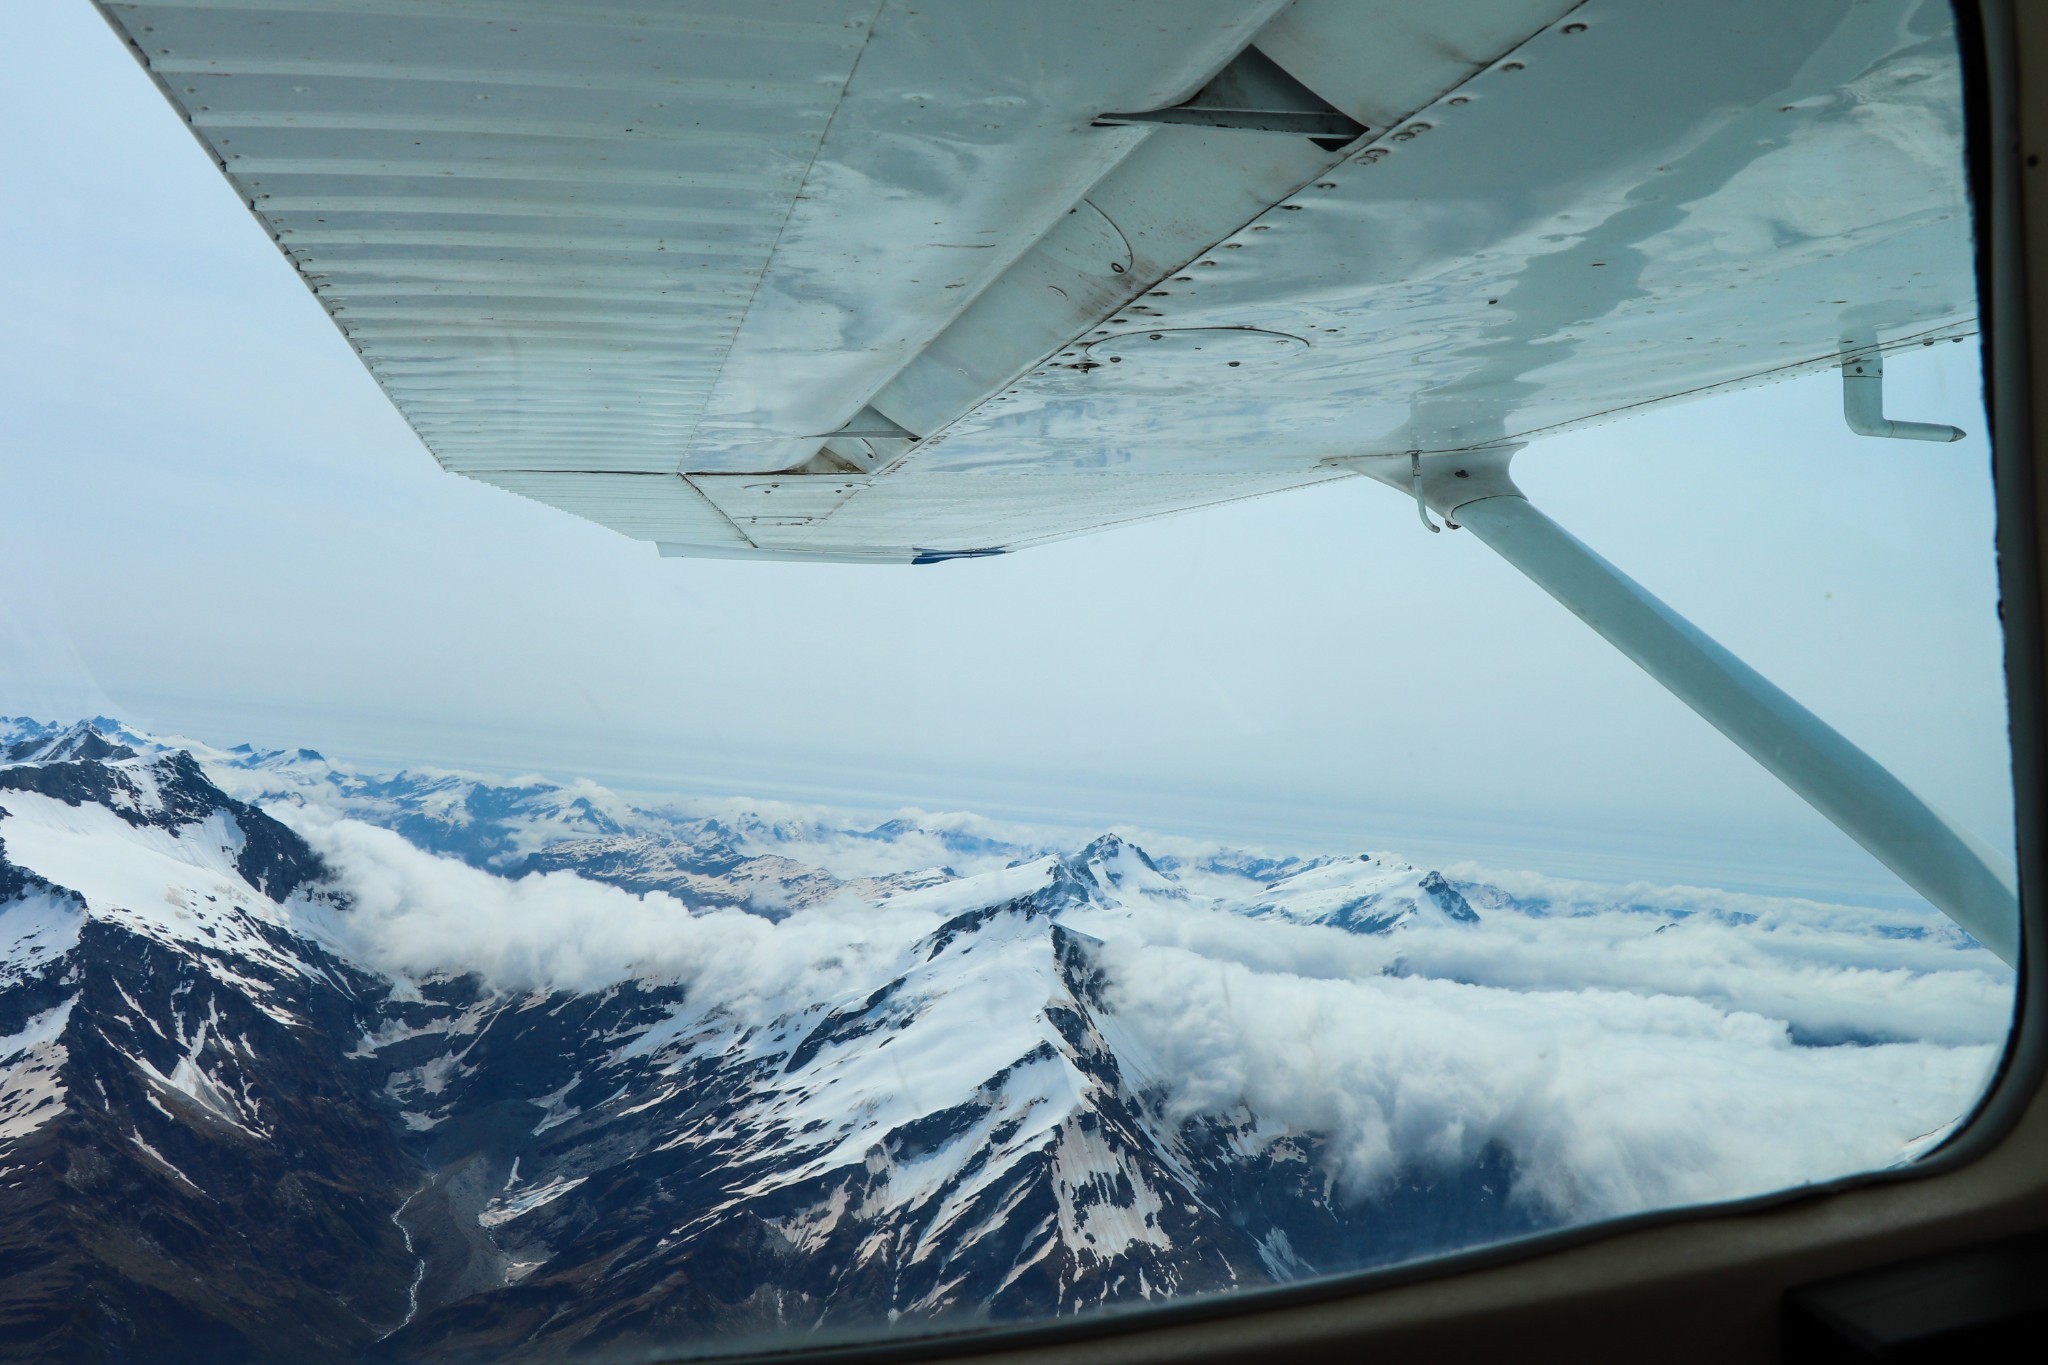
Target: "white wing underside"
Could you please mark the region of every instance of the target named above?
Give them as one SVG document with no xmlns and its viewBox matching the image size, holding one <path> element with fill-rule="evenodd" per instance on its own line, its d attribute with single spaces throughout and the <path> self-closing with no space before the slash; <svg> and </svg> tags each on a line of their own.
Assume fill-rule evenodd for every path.
<svg viewBox="0 0 2048 1365">
<path fill-rule="evenodd" d="M 443 466 L 682 553 L 906 561 L 999 550 L 1350 475 L 1337 459 L 1501 445 L 1669 400 L 1833 364 L 1844 344 L 1906 346 L 1974 331 L 1974 292 L 1952 21 L 1939 0 L 1718 0 L 1499 0 L 1419 6 L 1396 0 L 1036 0 L 1027 6 L 855 0 L 177 0 L 102 4 Z M 1209 105 L 1250 59 L 1355 132 L 1340 137 L 1127 119 L 1097 126 L 1101 115 Z"/>
</svg>

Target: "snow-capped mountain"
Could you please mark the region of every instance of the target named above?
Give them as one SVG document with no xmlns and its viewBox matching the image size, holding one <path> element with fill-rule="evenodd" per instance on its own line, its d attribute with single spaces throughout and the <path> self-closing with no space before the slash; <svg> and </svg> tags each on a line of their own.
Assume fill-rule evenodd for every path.
<svg viewBox="0 0 2048 1365">
<path fill-rule="evenodd" d="M 1273 881 L 1265 898 L 1250 913 L 1275 915 L 1296 923 L 1324 924 L 1362 933 L 1379 933 L 1423 920 L 1439 923 L 1477 924 L 1480 919 L 1463 893 L 1437 871 L 1423 871 L 1386 855 L 1365 854 L 1352 861 L 1326 861 Z"/>
<path fill-rule="evenodd" d="M 314 1357 L 339 1355 L 360 1339 L 362 1319 L 404 1314 L 404 1284 L 388 1269 L 403 1256 L 403 1236 L 388 1220 L 389 1194 L 414 1168 L 375 1091 L 354 1081 L 347 1053 L 372 1022 L 385 987 L 308 940 L 298 918 L 319 908 L 326 868 L 296 834 L 214 788 L 185 754 L 143 757 L 88 732 L 65 736 L 0 770 L 0 1095 L 0 1275 L 9 1327 L 0 1353 L 19 1360 L 252 1358 L 287 1353 L 303 1338 Z"/>
<path fill-rule="evenodd" d="M 1010 1321 L 1284 1281 L 1473 1245 L 1655 1199 L 1737 1193 L 1742 1181 L 1812 1178 L 1812 1162 L 1892 1160 L 1913 1132 L 1836 1140 L 1806 1165 L 1702 1167 L 1697 1133 L 1662 1189 L 1642 1122 L 1609 1136 L 1635 1185 L 1617 1194 L 1603 1160 L 1561 1150 L 1589 1119 L 1553 1098 L 1585 1090 L 1542 1051 L 1544 933 L 1607 933 L 1629 953 L 1666 952 L 1641 914 L 1514 909 L 1534 896 L 1372 855 L 1315 858 L 1218 849 L 1161 860 L 1114 833 L 1073 849 L 966 817 L 909 815 L 875 823 L 759 802 L 635 802 L 591 784 L 424 773 L 365 776 L 313 754 L 170 744 L 105 721 L 66 726 L 0 721 L 0 1313 L 3 1358 L 65 1360 L 545 1358 L 936 1322 Z M 1985 1055 L 1996 964 L 1965 941 L 1886 934 L 1837 907 L 1835 931 L 1858 969 L 1936 980 L 1922 1011 L 1941 1045 L 1878 1039 L 1854 1050 L 1805 1048 L 1753 1010 L 1777 985 L 1720 978 L 1681 1001 L 1642 956 L 1643 991 L 1607 986 L 1568 1027 L 1596 1070 L 1604 1034 L 1692 1049 L 1687 1084 L 1748 1097 L 1775 1065 L 1801 1097 L 1912 1067 L 1964 1076 L 1889 1124 L 1950 1118 Z M 1767 908 L 1699 931 L 1744 935 L 1744 964 L 1773 921 Z M 1530 985 L 1487 986 L 1488 961 L 1510 962 Z M 1506 1020 L 1512 1044 L 1472 1032 L 1488 1016 Z"/>
</svg>

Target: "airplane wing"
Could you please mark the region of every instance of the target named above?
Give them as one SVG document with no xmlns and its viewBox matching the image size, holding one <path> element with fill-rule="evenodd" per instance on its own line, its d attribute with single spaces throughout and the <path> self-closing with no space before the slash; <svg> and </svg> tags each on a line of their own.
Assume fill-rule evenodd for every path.
<svg viewBox="0 0 2048 1365">
<path fill-rule="evenodd" d="M 1206 505 L 1367 473 L 1472 530 L 2005 960 L 2018 960 L 2015 873 L 1843 738 L 1532 507 L 1508 477 L 1508 457 L 1533 437 L 1663 402 L 1841 364 L 1849 423 L 1869 435 L 1949 439 L 1951 427 L 1886 419 L 1878 389 L 1884 350 L 1970 334 L 1976 311 L 1953 17 L 1942 0 L 1441 0 L 1034 0 L 1029 4 L 848 0 L 98 0 L 434 455 L 449 470 L 558 506 L 680 555 L 918 563 L 981 555 Z"/>
<path fill-rule="evenodd" d="M 1668 400 L 1835 364 L 1845 345 L 1904 346 L 1974 331 L 1974 291 L 1951 17 L 1939 2 L 1618 1 L 1048 0 L 1006 5 L 877 0 L 102 0 L 102 6 L 442 466 L 686 554 L 904 562 L 992 552 L 1355 474 L 1359 458 L 1503 445 Z"/>
</svg>

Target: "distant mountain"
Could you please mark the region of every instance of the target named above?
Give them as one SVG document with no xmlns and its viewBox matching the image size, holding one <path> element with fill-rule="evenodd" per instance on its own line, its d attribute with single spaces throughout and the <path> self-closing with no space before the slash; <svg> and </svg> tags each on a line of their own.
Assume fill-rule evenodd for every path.
<svg viewBox="0 0 2048 1365">
<path fill-rule="evenodd" d="M 761 802 L 637 803 L 592 784 L 421 772 L 366 776 L 307 751 L 223 750 L 157 739 L 103 719 L 71 726 L 0 720 L 0 1359 L 55 1361 L 523 1360 L 934 1323 L 1007 1322 L 1299 1279 L 1496 1241 L 1584 1215 L 1524 1167 L 1557 1146 L 1555 1133 L 1471 1079 L 1395 1061 L 1381 1121 L 1260 1085 L 1277 1061 L 1344 1098 L 1358 1049 L 1415 1047 L 1420 1016 L 1387 1012 L 1418 992 L 1478 988 L 1423 980 L 1430 952 L 1451 953 L 1460 980 L 1490 936 L 1574 910 L 1375 854 L 1336 859 L 1215 849 L 1162 860 L 1114 833 L 1068 850 L 967 817 L 905 815 L 874 823 Z M 1231 1081 L 1232 1030 L 1250 1030 L 1271 1008 L 1229 1003 L 1236 960 L 1284 962 L 1248 983 L 1300 1003 L 1311 1029 Z M 1223 1004 L 1140 1014 L 1124 964 L 1140 942 L 1221 990 Z M 1362 1014 L 1325 1015 L 1328 991 L 1362 974 L 1389 983 Z M 1868 935 L 1874 954 L 1963 950 Z M 1190 1077 L 1197 1045 L 1228 1065 Z"/>
<path fill-rule="evenodd" d="M 1268 889 L 1268 898 L 1251 909 L 1253 915 L 1275 915 L 1296 923 L 1318 923 L 1362 933 L 1380 933 L 1422 920 L 1444 923 L 1477 924 L 1480 918 L 1462 892 L 1437 871 L 1425 871 L 1387 857 L 1361 854 L 1355 861 L 1323 863 L 1275 880 Z"/>
</svg>

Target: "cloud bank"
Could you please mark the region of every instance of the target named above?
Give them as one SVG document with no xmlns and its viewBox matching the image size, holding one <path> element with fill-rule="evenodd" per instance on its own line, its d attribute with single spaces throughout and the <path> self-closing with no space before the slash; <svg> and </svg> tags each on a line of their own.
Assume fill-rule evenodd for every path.
<svg viewBox="0 0 2048 1365">
<path fill-rule="evenodd" d="M 777 923 L 737 909 L 694 910 L 667 893 L 634 894 L 563 871 L 511 880 L 420 850 L 392 831 L 303 811 L 288 813 L 300 832 L 338 872 L 350 909 L 321 917 L 318 931 L 347 955 L 388 974 L 403 977 L 474 973 L 504 991 L 598 991 L 628 980 L 679 982 L 717 1006 L 749 1018 L 832 999 L 882 975 L 906 946 L 941 922 L 937 915 L 847 901 L 810 909 Z"/>
<path fill-rule="evenodd" d="M 1413 1164 L 1456 1170 L 1497 1146 L 1515 1162 L 1515 1197 L 1567 1221 L 1737 1197 L 1888 1165 L 1965 1116 L 1996 1063 L 2012 1001 L 2011 973 L 1921 915 L 1742 898 L 1740 912 L 1705 909 L 1711 893 L 1636 887 L 1604 901 L 1560 883 L 1542 913 L 1494 907 L 1478 926 L 1420 925 L 1381 937 L 1257 918 L 1204 898 L 1147 895 L 1067 913 L 1069 926 L 1103 940 L 1108 1030 L 1130 1076 L 1171 1120 L 1252 1110 L 1268 1131 L 1316 1135 L 1340 1189 L 1361 1199 Z M 322 926 L 352 957 L 397 976 L 474 972 L 502 990 L 596 991 L 629 979 L 681 982 L 699 1006 L 756 1026 L 803 1008 L 863 997 L 902 972 L 912 945 L 964 905 L 994 903 L 1044 880 L 1033 865 L 875 903 L 844 899 L 772 922 L 736 909 L 696 910 L 663 893 L 636 895 L 561 872 L 511 881 L 422 851 L 389 831 L 304 809 L 290 818 L 340 872 L 353 907 Z M 1043 999 L 1018 996 L 988 1026 L 1025 1034 Z"/>
</svg>

